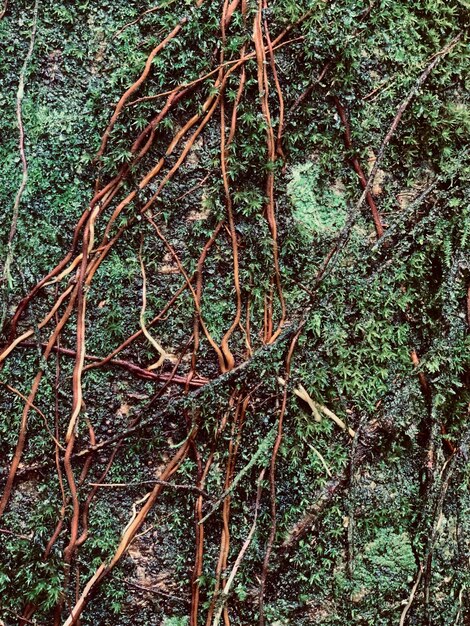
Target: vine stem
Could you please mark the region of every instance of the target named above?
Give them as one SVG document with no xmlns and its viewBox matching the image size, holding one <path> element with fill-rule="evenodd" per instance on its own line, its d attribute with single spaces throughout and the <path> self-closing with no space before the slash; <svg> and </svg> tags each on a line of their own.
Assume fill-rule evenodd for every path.
<svg viewBox="0 0 470 626">
<path fill-rule="evenodd" d="M 0 21 L 5 16 L 8 6 L 8 0 L 4 0 L 3 6 L 0 12 Z"/>
<path fill-rule="evenodd" d="M 104 153 L 112 130 L 126 103 L 134 92 L 135 93 L 144 82 L 150 72 L 153 60 L 160 51 L 173 39 L 177 36 L 183 27 L 188 21 L 189 17 L 183 17 L 173 29 L 151 52 L 148 57 L 143 71 L 138 79 L 124 93 L 116 106 L 107 128 L 102 138 L 101 144 L 96 157 L 100 158 Z M 196 7 L 198 8 L 203 4 L 204 0 L 197 0 Z"/>
<path fill-rule="evenodd" d="M 345 146 L 347 150 L 352 150 L 352 138 L 349 120 L 348 119 L 344 108 L 338 97 L 334 97 L 335 105 L 345 130 L 344 139 Z M 377 238 L 383 237 L 384 231 L 380 216 L 376 205 L 371 193 L 367 191 L 366 199 L 371 211 L 377 235 Z M 365 189 L 367 181 L 356 154 L 350 158 L 351 163 L 359 178 L 362 188 Z"/>
<path fill-rule="evenodd" d="M 12 282 L 10 267 L 13 259 L 13 243 L 17 230 L 17 226 L 19 215 L 20 204 L 26 188 L 28 180 L 28 165 L 25 150 L 25 132 L 22 114 L 22 105 L 24 97 L 26 74 L 34 49 L 37 28 L 39 0 L 35 0 L 33 12 L 33 20 L 28 50 L 26 55 L 20 73 L 16 101 L 16 114 L 19 133 L 19 150 L 22 167 L 22 176 L 20 184 L 15 197 L 10 228 L 7 243 L 7 253 L 3 269 L 3 273 L 2 282 L 6 283 L 4 288 L 5 296 L 0 324 L 0 329 L 3 325 L 7 308 L 8 293 Z M 2 12 L 0 14 L 0 19 L 2 19 L 7 9 L 7 0 L 5 0 Z"/>
<path fill-rule="evenodd" d="M 110 572 L 130 546 L 131 543 L 163 489 L 164 485 L 160 483 L 155 485 L 154 489 L 149 493 L 141 509 L 136 515 L 126 529 L 114 554 L 108 563 L 103 562 L 91 577 L 87 583 L 83 591 L 71 611 L 69 616 L 62 625 L 65 626 L 72 626 L 77 623 L 89 597 L 92 592 L 100 583 L 106 575 Z M 188 437 L 176 454 L 169 462 L 161 474 L 161 481 L 167 481 L 177 470 L 187 455 L 191 444 L 198 431 L 197 425 L 193 427 Z"/>
<path fill-rule="evenodd" d="M 285 365 L 286 371 L 286 384 L 284 388 L 278 423 L 278 430 L 272 453 L 270 465 L 270 485 L 271 507 L 271 527 L 261 573 L 259 593 L 259 626 L 265 626 L 264 604 L 266 584 L 270 559 L 276 536 L 277 524 L 276 485 L 276 464 L 278 452 L 283 439 L 283 425 L 287 402 L 288 388 L 287 383 L 289 379 L 292 359 L 301 331 L 300 328 L 293 337 L 290 343 Z"/>
<path fill-rule="evenodd" d="M 218 626 L 226 603 L 228 599 L 229 592 L 232 586 L 239 568 L 252 541 L 256 528 L 262 489 L 262 483 L 266 469 L 267 468 L 263 468 L 259 476 L 257 483 L 258 484 L 254 516 L 253 522 L 247 537 L 239 553 L 225 584 L 222 592 L 219 605 L 214 615 L 213 626 Z"/>
</svg>

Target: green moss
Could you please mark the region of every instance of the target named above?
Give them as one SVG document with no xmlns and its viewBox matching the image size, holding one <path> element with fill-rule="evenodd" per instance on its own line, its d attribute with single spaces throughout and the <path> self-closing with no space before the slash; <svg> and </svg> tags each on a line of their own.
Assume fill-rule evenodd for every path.
<svg viewBox="0 0 470 626">
<path fill-rule="evenodd" d="M 416 570 L 416 564 L 409 535 L 405 533 L 398 534 L 389 529 L 378 530 L 375 540 L 365 545 L 361 553 L 355 560 L 353 567 L 353 594 L 357 594 L 363 591 L 380 596 L 382 600 L 389 596 L 393 598 L 401 593 L 405 593 L 412 580 Z"/>
<path fill-rule="evenodd" d="M 344 195 L 344 190 L 340 185 L 327 187 L 322 179 L 322 169 L 312 161 L 292 168 L 292 177 L 286 188 L 293 206 L 293 216 L 298 224 L 301 231 L 307 230 L 311 234 L 325 234 L 333 236 L 344 227 L 347 213 L 347 200 Z"/>
<path fill-rule="evenodd" d="M 272 37 L 309 9 L 312 14 L 289 34 L 290 44 L 275 51 L 284 100 L 283 159 L 269 163 L 254 58 L 246 62 L 246 88 L 239 104 L 236 135 L 227 150 L 228 174 L 238 243 L 243 325 L 250 319 L 252 359 L 250 365 L 194 396 L 177 386 L 138 378 L 119 366 L 87 370 L 83 377 L 84 411 L 78 425 L 77 450 L 89 446 L 88 417 L 99 442 L 122 432 L 138 417 L 142 428 L 122 442 L 106 480 L 128 486 L 100 489 L 90 507 L 89 536 L 77 554 L 80 590 L 104 558 L 109 559 L 137 502 L 186 434 L 189 421 L 196 415 L 201 426 L 193 449 L 172 480 L 194 486 L 208 457 L 214 457 L 204 488 L 215 499 L 223 493 L 235 392 L 249 399 L 233 476 L 246 468 L 266 434 L 276 429 L 284 389 L 277 379 L 285 374 L 286 341 L 263 348 L 264 308 L 273 284 L 273 243 L 266 217 L 266 172 L 274 171 L 280 277 L 287 309 L 287 331 L 308 311 L 291 364 L 282 439 L 276 466 L 276 534 L 266 590 L 267 624 L 392 626 L 398 623 L 402 600 L 408 597 L 418 562 L 423 562 L 441 485 L 439 473 L 450 453 L 439 433 L 461 448 L 443 505 L 444 517 L 453 527 L 436 542 L 429 581 L 429 607 L 421 586 L 410 614 L 410 624 L 424 624 L 430 611 L 437 626 L 456 622 L 460 591 L 468 587 L 469 470 L 465 455 L 468 426 L 468 345 L 467 310 L 470 170 L 465 142 L 469 125 L 467 36 L 437 65 L 406 111 L 384 154 L 382 182 L 374 194 L 388 237 L 376 244 L 369 208 L 364 204 L 348 239 L 342 240 L 319 286 L 312 287 L 361 190 L 349 158 L 355 154 L 367 173 L 368 159 L 377 152 L 400 104 L 430 59 L 469 21 L 466 3 L 455 0 L 386 1 L 372 4 L 366 16 L 364 1 L 290 0 L 269 4 L 266 16 Z M 119 32 L 154 4 L 150 0 L 57 2 L 45 0 L 40 3 L 37 41 L 26 79 L 23 109 L 29 177 L 19 216 L 11 283 L 1 294 L 8 316 L 23 296 L 68 250 L 75 224 L 92 196 L 97 177 L 104 185 L 129 158 L 129 145 L 163 105 L 162 98 L 124 108 L 100 163 L 92 161 L 116 101 L 141 73 L 149 51 L 186 15 L 188 19 L 180 35 L 155 58 L 147 81 L 134 97 L 152 96 L 214 70 L 220 48 L 220 3 L 170 2 Z M 69 536 L 71 505 L 65 507 L 64 525 L 49 559 L 42 558 L 63 504 L 55 463 L 55 445 L 38 413 L 31 410 L 22 464 L 46 464 L 38 472 L 20 475 L 0 532 L 0 586 L 5 624 L 29 602 L 37 604 L 36 622 L 48 624 L 64 583 L 63 551 Z M 195 533 L 193 492 L 166 488 L 146 520 L 141 541 L 151 557 L 150 576 L 166 572 L 167 596 L 131 588 L 143 566 L 128 554 L 107 579 L 83 614 L 84 626 L 187 624 L 188 608 L 179 601 L 190 598 Z M 143 286 L 137 255 L 140 247 L 147 270 L 147 320 L 158 313 L 184 282 L 151 227 L 141 218 L 128 227 L 98 270 L 87 294 L 86 353 L 104 357 L 138 328 Z M 207 125 L 194 152 L 165 189 L 153 215 L 190 276 L 205 243 L 228 210 L 220 174 L 220 112 Z M 17 83 L 30 32 L 31 3 L 18 0 L 1 21 L 0 259 L 4 259 L 14 197 L 21 175 L 15 105 Z M 205 261 L 201 315 L 218 343 L 234 320 L 236 304 L 231 236 L 223 228 Z M 233 626 L 259 623 L 257 592 L 271 524 L 270 484 L 265 479 L 256 533 L 239 571 L 228 603 Z M 46 371 L 35 401 L 55 432 L 56 359 L 43 363 L 34 345 L 17 349 L 5 362 L 0 378 L 26 395 L 39 365 Z M 207 79 L 188 93 L 158 130 L 155 145 L 129 176 L 95 233 L 99 241 L 108 215 L 164 153 L 173 134 L 199 109 L 214 85 Z M 167 348 L 182 358 L 177 374 L 189 373 L 195 306 L 188 289 L 152 331 Z M 231 499 L 229 568 L 233 565 L 253 520 L 258 463 L 237 484 Z M 24 402 L 3 385 L 0 389 L 0 453 L 4 479 L 16 442 Z M 213 596 L 222 524 L 219 512 L 206 523 L 201 592 L 201 625 Z M 333 475 L 347 478 L 290 553 L 277 548 L 327 485 L 329 477 L 318 451 Z M 246 25 L 238 9 L 226 35 L 225 60 L 234 61 L 244 43 L 252 50 L 252 22 L 257 3 L 249 3 Z M 299 384 L 361 434 L 357 443 L 327 418 L 318 424 L 293 392 Z M 62 355 L 58 383 L 58 437 L 63 442 L 71 407 L 73 358 Z M 81 506 L 108 464 L 114 444 L 98 450 L 79 494 Z M 142 336 L 118 356 L 145 368 L 156 358 L 153 349 Z M 196 374 L 217 377 L 217 357 L 202 332 Z M 20 330 L 41 319 L 55 298 L 52 284 L 31 304 Z M 362 443 L 361 429 L 381 431 L 362 464 L 351 468 L 351 450 Z M 344 148 L 344 129 L 331 97 L 337 95 L 349 115 L 353 149 Z M 229 343 L 238 364 L 248 357 L 244 330 L 236 327 Z M 415 348 L 432 393 L 425 398 L 409 355 Z M 158 179 L 119 218 L 124 226 L 155 190 Z M 237 95 L 239 75 L 235 72 L 226 86 L 226 123 Z M 281 110 L 271 74 L 269 103 L 276 132 Z M 61 346 L 75 348 L 75 319 L 62 332 Z M 435 188 L 415 206 L 412 202 L 432 180 Z M 82 457 L 73 460 L 77 480 L 84 466 Z M 36 335 L 42 343 L 50 337 L 50 326 Z M 216 436 L 222 414 L 228 420 L 225 431 Z M 279 302 L 273 302 L 274 319 L 282 317 Z M 72 580 L 67 601 L 76 593 Z M 328 73 L 316 81 L 328 61 Z M 348 517 L 355 521 L 348 536 Z"/>
</svg>

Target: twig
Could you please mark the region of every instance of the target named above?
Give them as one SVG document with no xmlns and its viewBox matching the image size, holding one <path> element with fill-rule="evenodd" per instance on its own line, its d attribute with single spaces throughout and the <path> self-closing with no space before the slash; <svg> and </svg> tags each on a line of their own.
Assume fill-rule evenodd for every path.
<svg viewBox="0 0 470 626">
<path fill-rule="evenodd" d="M 34 626 L 38 626 L 38 622 L 28 619 L 25 617 L 20 615 L 16 612 L 6 607 L 2 607 L 2 610 L 5 610 L 16 618 L 20 620 L 19 624 L 25 623 L 29 624 L 33 624 Z"/>
<path fill-rule="evenodd" d="M 24 146 L 25 138 L 25 134 L 22 117 L 22 104 L 24 96 L 25 80 L 26 72 L 33 53 L 37 28 L 38 14 L 38 4 L 39 0 L 35 0 L 33 15 L 33 23 L 31 33 L 29 47 L 20 74 L 17 93 L 16 110 L 17 120 L 19 131 L 19 148 L 23 171 L 21 183 L 16 195 L 14 204 L 12 220 L 8 240 L 10 246 L 16 233 L 18 217 L 19 207 L 28 179 L 28 169 Z M 0 15 L 0 20 L 6 10 L 7 2 L 5 2 L 3 11 Z"/>
<path fill-rule="evenodd" d="M 149 498 L 152 492 L 148 492 L 147 494 L 135 501 L 132 505 L 132 514 L 130 519 L 124 528 L 121 534 L 123 538 L 125 536 L 127 531 L 132 525 L 137 516 L 137 505 L 145 503 Z"/>
<path fill-rule="evenodd" d="M 330 68 L 334 61 L 335 60 L 328 60 L 321 70 L 318 76 L 313 80 L 310 83 L 304 91 L 296 100 L 290 108 L 287 113 L 286 117 L 290 117 L 292 114 L 312 92 L 316 85 L 320 83 Z"/>
<path fill-rule="evenodd" d="M 322 419 L 320 413 L 321 412 L 333 421 L 343 430 L 347 431 L 350 436 L 354 438 L 355 434 L 354 430 L 346 425 L 345 422 L 325 406 L 313 400 L 303 386 L 299 385 L 294 391 L 294 394 L 300 398 L 309 405 L 316 422 L 320 422 Z M 278 378 L 278 382 L 282 385 L 286 384 L 283 378 Z"/>
<path fill-rule="evenodd" d="M 347 572 L 351 581 L 353 576 L 354 553 L 355 513 L 357 505 L 356 496 L 356 485 L 357 481 L 356 474 L 356 468 L 357 450 L 359 442 L 359 438 L 362 433 L 366 419 L 366 414 L 364 413 L 361 419 L 357 430 L 353 439 L 348 472 L 349 486 L 348 508 L 347 541 L 347 548 L 346 552 L 347 558 Z"/>
<path fill-rule="evenodd" d="M 462 603 L 463 598 L 463 594 L 465 590 L 465 586 L 462 586 L 459 592 L 458 599 L 459 604 L 459 608 L 453 626 L 458 626 L 462 613 L 462 609 L 463 601 Z"/>
<path fill-rule="evenodd" d="M 29 536 L 21 534 L 19 534 L 13 531 L 6 529 L 0 528 L 0 533 L 1 533 L 13 536 L 17 538 L 26 540 L 31 541 L 32 539 L 33 535 Z"/>
<path fill-rule="evenodd" d="M 259 610 L 259 625 L 264 626 L 265 620 L 264 606 L 266 585 L 269 571 L 269 565 L 276 537 L 278 523 L 277 518 L 276 483 L 276 465 L 278 453 L 282 442 L 283 436 L 284 417 L 286 412 L 288 388 L 286 384 L 282 396 L 282 400 L 279 413 L 278 425 L 276 437 L 271 455 L 269 479 L 270 483 L 270 504 L 271 526 L 267 542 L 265 555 L 263 561 L 259 582 L 258 604 Z M 285 362 L 285 368 L 286 382 L 290 379 L 291 366 L 293 357 L 301 331 L 299 328 L 291 340 Z"/>
<path fill-rule="evenodd" d="M 173 29 L 150 53 L 145 64 L 144 69 L 139 77 L 125 92 L 121 97 L 115 108 L 104 134 L 96 158 L 99 159 L 103 156 L 112 130 L 126 103 L 132 94 L 136 92 L 145 81 L 150 72 L 153 60 L 160 51 L 171 41 L 178 35 L 189 19 L 187 16 L 183 16 L 178 22 Z M 198 8 L 203 4 L 204 0 L 196 0 L 196 7 Z"/>
<path fill-rule="evenodd" d="M 125 580 L 125 584 L 136 589 L 149 593 L 153 593 L 169 599 L 187 604 L 190 602 L 187 599 L 172 595 L 163 591 L 159 589 L 154 586 L 150 587 L 143 586 L 131 581 Z"/>
<path fill-rule="evenodd" d="M 345 130 L 344 137 L 345 146 L 347 150 L 352 150 L 352 136 L 349 121 L 344 108 L 338 97 L 334 97 L 335 105 Z M 378 239 L 382 236 L 384 231 L 379 212 L 371 193 L 367 192 L 366 199 L 371 211 L 374 224 Z M 361 184 L 363 188 L 367 185 L 367 181 L 357 156 L 353 155 L 350 159 L 352 165 L 359 178 Z"/>
<path fill-rule="evenodd" d="M 377 95 L 379 91 L 384 91 L 388 89 L 393 85 L 394 81 L 390 81 L 389 77 L 384 80 L 378 86 L 371 91 L 369 93 L 362 97 L 362 100 L 365 101 Z"/>
<path fill-rule="evenodd" d="M 354 438 L 356 434 L 354 430 L 346 425 L 344 421 L 337 416 L 329 409 L 325 406 L 317 403 L 317 408 L 333 421 L 343 430 L 347 431 L 351 438 Z"/>
<path fill-rule="evenodd" d="M 136 364 L 129 361 L 118 359 L 110 359 L 105 362 L 107 364 L 122 368 L 140 377 L 151 380 L 177 383 L 196 387 L 200 387 L 208 383 L 209 379 L 201 377 L 194 377 L 188 380 L 188 376 L 176 375 L 166 372 L 156 373 L 143 368 Z M 70 356 L 75 358 L 76 351 L 71 349 L 54 346 L 51 351 Z M 101 364 L 103 360 L 102 358 L 94 355 L 85 354 L 85 360 Z M 29 348 L 36 347 L 36 344 L 26 341 L 17 345 L 22 348 Z M 41 343 L 40 347 L 45 348 L 47 344 Z"/>
<path fill-rule="evenodd" d="M 467 323 L 470 328 L 470 284 L 467 290 L 466 307 L 467 319 Z"/>
<path fill-rule="evenodd" d="M 156 349 L 160 356 L 157 362 L 151 365 L 148 369 L 151 370 L 156 369 L 162 365 L 169 355 L 160 344 L 159 342 L 152 337 L 146 327 L 145 320 L 145 316 L 147 300 L 146 273 L 142 255 L 143 238 L 142 237 L 139 252 L 139 260 L 142 276 L 142 303 L 139 320 L 140 326 L 144 335 L 152 346 Z"/>
<path fill-rule="evenodd" d="M 433 56 L 431 61 L 419 77 L 415 84 L 400 105 L 389 129 L 381 145 L 375 162 L 372 168 L 366 185 L 360 200 L 356 206 L 356 210 L 361 206 L 369 191 L 372 185 L 382 160 L 384 156 L 385 150 L 395 132 L 402 117 L 409 105 L 411 101 L 425 82 L 433 70 L 444 56 L 445 56 L 457 45 L 463 34 L 462 30 L 442 49 Z"/>
<path fill-rule="evenodd" d="M 56 445 L 62 450 L 64 450 L 64 448 L 57 439 L 52 432 L 47 421 L 45 414 L 33 403 L 23 394 L 17 389 L 15 387 L 11 386 L 3 381 L 0 381 L 0 385 L 4 386 L 10 391 L 16 395 L 20 398 L 37 413 L 43 420 L 47 431 L 49 435 Z"/>
<path fill-rule="evenodd" d="M 449 484 L 454 470 L 455 462 L 459 455 L 460 449 L 446 460 L 440 472 L 440 478 L 442 481 L 438 495 L 436 504 L 433 516 L 434 520 L 433 527 L 429 537 L 427 551 L 422 562 L 429 563 L 432 556 L 442 522 L 442 511 Z M 406 616 L 413 604 L 416 592 L 424 573 L 424 568 L 421 563 L 418 574 L 407 603 L 401 615 L 399 626 L 404 626 Z"/>
<path fill-rule="evenodd" d="M 253 467 L 265 451 L 269 448 L 273 441 L 275 430 L 273 427 L 261 442 L 255 453 L 247 464 L 242 469 L 233 480 L 230 487 L 222 493 L 210 510 L 198 523 L 200 525 L 204 523 L 218 508 L 227 497 L 232 493 L 236 486 L 247 472 Z"/>
<path fill-rule="evenodd" d="M 308 445 L 319 459 L 323 466 L 329 478 L 333 477 L 332 473 L 323 456 L 312 444 L 308 443 Z"/>
<path fill-rule="evenodd" d="M 228 599 L 229 592 L 239 568 L 250 545 L 256 529 L 262 486 L 262 482 L 266 469 L 267 468 L 263 468 L 259 476 L 257 483 L 258 484 L 254 517 L 249 533 L 239 553 L 225 585 L 219 599 L 218 607 L 214 615 L 213 626 L 218 626 L 226 603 Z"/>
<path fill-rule="evenodd" d="M 397 127 L 405 111 L 413 98 L 422 86 L 432 71 L 444 56 L 451 51 L 462 37 L 463 30 L 457 36 L 452 39 L 450 43 L 432 57 L 433 59 L 419 77 L 410 91 L 400 105 L 388 131 L 382 143 L 362 193 L 360 197 L 351 210 L 346 224 L 339 234 L 327 255 L 313 282 L 312 288 L 316 288 L 335 264 L 340 252 L 346 245 L 349 239 L 350 234 L 359 214 L 361 208 L 371 188 L 376 175 L 384 156 L 386 148 L 394 134 Z M 311 307 L 305 311 L 306 316 L 310 312 Z M 303 325 L 306 318 L 304 317 Z"/>
<path fill-rule="evenodd" d="M 405 621 L 407 614 L 413 603 L 415 595 L 423 574 L 423 566 L 421 565 L 414 585 L 413 586 L 412 590 L 405 607 L 402 612 L 400 619 L 399 626 L 404 626 Z"/>
<path fill-rule="evenodd" d="M 157 479 L 152 480 L 142 481 L 137 482 L 123 483 L 88 483 L 89 485 L 94 487 L 117 488 L 124 488 L 150 484 L 151 485 L 159 484 L 175 489 L 180 490 L 193 491 L 205 498 L 210 499 L 211 497 L 207 492 L 195 486 L 182 484 L 176 484 L 165 481 Z"/>
<path fill-rule="evenodd" d="M 438 176 L 432 183 L 417 196 L 413 199 L 403 212 L 401 212 L 398 220 L 388 228 L 376 242 L 372 248 L 372 251 L 375 251 L 384 244 L 385 241 L 394 235 L 400 224 L 401 224 L 417 209 L 436 187 L 438 182 L 441 180 Z"/>
<path fill-rule="evenodd" d="M 126 24 L 115 32 L 110 39 L 114 39 L 118 37 L 128 28 L 134 25 L 143 19 L 145 16 L 155 12 L 161 9 L 165 9 L 169 6 L 175 2 L 175 0 L 171 0 L 163 5 L 159 5 L 155 7 L 148 9 L 140 14 L 136 19 Z"/>
</svg>

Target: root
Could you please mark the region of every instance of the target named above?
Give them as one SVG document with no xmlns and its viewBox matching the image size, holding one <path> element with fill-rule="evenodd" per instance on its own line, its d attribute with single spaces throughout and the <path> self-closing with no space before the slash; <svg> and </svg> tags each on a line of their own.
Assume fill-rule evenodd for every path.
<svg viewBox="0 0 470 626">
<path fill-rule="evenodd" d="M 157 341 L 151 336 L 146 327 L 145 322 L 145 315 L 147 299 L 146 274 L 144 263 L 142 257 L 142 248 L 143 240 L 142 238 L 139 253 L 139 260 L 142 276 L 142 305 L 139 320 L 142 332 L 151 345 L 155 348 L 160 355 L 158 361 L 147 368 L 150 371 L 157 369 L 161 366 L 166 359 L 170 356 Z"/>
<path fill-rule="evenodd" d="M 15 197 L 9 234 L 7 244 L 7 254 L 2 271 L 3 275 L 0 283 L 5 283 L 3 290 L 3 306 L 2 315 L 0 321 L 0 329 L 3 327 L 8 306 L 8 294 L 12 286 L 11 265 L 13 258 L 13 245 L 16 233 L 21 201 L 28 182 L 28 165 L 25 152 L 25 132 L 22 115 L 22 106 L 24 95 L 26 74 L 34 49 L 38 19 L 38 6 L 39 0 L 35 0 L 33 11 L 33 19 L 29 47 L 20 72 L 16 103 L 16 114 L 19 132 L 19 150 L 22 167 L 22 175 L 21 182 Z M 5 0 L 2 11 L 0 13 L 0 20 L 3 18 L 7 9 L 7 0 Z"/>
<path fill-rule="evenodd" d="M 370 189 L 381 160 L 410 102 L 439 62 L 459 42 L 460 34 L 432 58 L 400 105 L 383 140 L 370 175 L 367 179 L 356 156 L 350 156 L 363 193 L 352 209 L 347 224 L 328 253 L 316 275 L 304 289 L 299 309 L 288 312 L 284 296 L 278 227 L 278 171 L 285 167 L 286 117 L 304 101 L 337 60 L 330 60 L 294 103 L 288 102 L 293 90 L 282 90 L 279 50 L 305 37 L 291 32 L 317 11 L 314 7 L 274 36 L 268 0 L 259 0 L 250 10 L 246 0 L 223 0 L 220 15 L 220 45 L 212 51 L 211 63 L 195 79 L 157 94 L 137 96 L 150 82 L 153 61 L 184 29 L 190 18 L 184 15 L 150 53 L 141 74 L 121 96 L 104 131 L 96 158 L 98 166 L 122 117 L 134 115 L 133 105 L 153 101 L 157 107 L 129 139 L 129 159 L 107 180 L 100 172 L 90 183 L 92 197 L 73 229 L 71 245 L 59 262 L 22 298 L 10 322 L 2 325 L 7 339 L 0 351 L 0 364 L 20 350 L 36 348 L 40 362 L 24 394 L 8 383 L 1 384 L 23 401 L 19 432 L 0 505 L 0 515 L 7 509 L 17 477 L 49 468 L 56 473 L 62 502 L 42 559 L 48 560 L 60 536 L 64 541 L 65 584 L 54 610 L 54 624 L 60 624 L 63 610 L 69 611 L 63 626 L 78 624 L 85 606 L 144 529 L 144 523 L 165 488 L 187 493 L 194 503 L 194 563 L 191 575 L 190 626 L 201 623 L 200 607 L 204 601 L 206 626 L 230 625 L 230 593 L 255 536 L 261 501 L 263 477 L 269 472 L 270 523 L 260 570 L 259 626 L 265 626 L 265 596 L 275 556 L 292 548 L 349 480 L 344 472 L 336 476 L 318 449 L 305 441 L 318 459 L 329 480 L 277 550 L 278 534 L 278 458 L 288 414 L 289 380 L 294 351 L 314 305 L 317 289 L 336 263 L 365 200 L 369 205 L 378 239 L 370 254 L 389 240 L 393 228 L 386 232 Z M 86 352 L 94 317 L 87 299 L 96 275 L 112 251 L 138 233 L 139 221 L 150 228 L 147 235 L 162 243 L 179 270 L 175 285 L 154 279 L 161 309 L 152 320 L 146 321 L 148 285 L 142 238 L 138 255 L 142 279 L 142 295 L 129 336 L 103 358 Z M 265 196 L 262 219 L 271 241 L 263 292 L 252 275 L 244 221 L 234 195 L 245 183 L 231 162 L 243 130 L 240 123 L 254 88 L 258 100 L 250 112 L 260 117 L 263 127 L 259 149 L 267 170 L 253 175 Z M 186 175 L 187 158 L 206 135 L 217 143 L 218 187 L 211 179 L 213 166 L 199 162 L 195 186 L 170 195 L 172 204 L 190 203 L 189 195 L 203 187 L 205 195 L 218 188 L 224 206 L 222 214 L 211 214 L 199 232 L 206 232 L 195 258 L 181 255 L 175 237 L 166 235 L 155 203 L 165 199 L 164 193 Z M 90 369 L 113 367 L 126 371 L 126 385 L 134 377 L 153 383 L 152 392 L 132 396 L 146 401 L 131 410 L 133 417 L 103 438 L 84 414 L 84 377 Z M 125 451 L 131 437 L 165 421 L 170 413 L 187 434 L 172 458 L 166 461 L 158 480 L 112 482 L 107 477 L 120 452 Z M 80 592 L 82 547 L 90 538 L 94 500 L 105 489 L 142 488 L 119 538 L 118 546 L 90 577 Z M 238 489 L 256 465 L 259 472 L 253 518 L 239 552 L 230 567 Z M 21 109 L 25 78 L 33 50 L 37 21 L 37 0 L 30 46 L 20 75 L 17 108 L 23 178 L 14 203 L 8 255 L 11 251 L 28 174 Z M 26 467 L 19 467 L 25 450 L 31 409 L 45 422 L 55 453 Z M 298 384 L 293 393 L 308 404 L 316 421 L 328 418 L 354 440 L 351 456 L 357 467 L 357 447 L 362 443 L 363 429 L 355 430 Z M 217 259 L 229 292 L 216 295 L 225 299 L 216 332 L 211 333 L 203 313 Z M 220 531 L 213 597 L 204 597 L 199 582 L 210 560 L 205 553 L 207 521 Z M 156 337 L 168 337 L 168 327 L 157 326 L 175 314 L 182 295 L 189 296 L 187 328 L 177 325 L 178 357 L 168 354 Z M 54 433 L 41 409 L 47 365 L 53 352 L 56 356 Z M 73 359 L 71 405 L 63 417 L 58 388 L 63 380 L 69 393 L 68 369 L 60 370 L 61 356 Z M 273 393 L 263 381 L 273 364 L 284 358 L 280 348 L 287 350 L 280 387 Z M 180 484 L 169 481 L 189 456 L 194 470 L 194 484 Z M 269 404 L 264 424 L 246 435 L 252 408 Z M 353 150 L 350 122 L 338 97 L 334 101 L 343 124 L 346 152 Z M 141 363 L 136 341 L 149 342 L 159 356 L 155 364 Z M 210 498 L 205 486 L 213 480 L 212 472 L 224 477 L 218 497 Z M 219 402 L 207 422 L 198 416 L 199 403 Z M 128 28 L 164 6 L 150 8 L 113 34 L 117 38 Z M 40 304 L 38 320 L 31 324 L 24 319 L 28 306 Z M 29 622 L 38 608 L 32 601 L 23 608 L 22 622 Z M 425 398 L 430 398 L 430 384 L 422 372 L 417 372 Z M 233 30 L 239 34 L 235 49 L 226 35 Z M 81 439 L 80 419 L 85 419 L 89 432 Z M 254 431 L 255 435 L 255 449 L 243 447 Z M 428 552 L 429 563 L 438 525 L 435 525 Z M 93 482 L 88 478 L 95 463 L 106 464 L 93 474 Z M 416 369 L 419 365 L 418 353 L 413 349 L 410 356 Z M 409 609 L 421 579 L 421 571 L 409 602 Z M 176 212 L 170 218 L 184 222 L 186 216 Z M 6 283 L 12 256 L 3 269 Z M 167 133 L 175 118 L 178 125 L 171 135 Z M 450 443 L 448 450 L 451 460 L 457 451 Z M 106 462 L 96 453 L 107 448 Z M 195 1 L 193 10 L 199 10 L 204 0 Z M 209 255 L 214 254 L 214 263 L 206 268 Z M 250 27 L 252 43 L 245 35 Z"/>
</svg>

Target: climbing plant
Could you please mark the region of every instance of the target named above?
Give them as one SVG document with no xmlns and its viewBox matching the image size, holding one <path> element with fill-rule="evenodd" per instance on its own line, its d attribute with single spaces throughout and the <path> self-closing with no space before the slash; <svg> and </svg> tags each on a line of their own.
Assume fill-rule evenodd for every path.
<svg viewBox="0 0 470 626">
<path fill-rule="evenodd" d="M 0 503 L 0 613 L 4 624 L 261 624 L 465 624 L 468 618 L 468 473 L 469 177 L 468 5 L 460 0 L 306 1 L 226 0 L 63 2 L 17 0 L 0 11 L 1 120 L 0 255 L 1 262 L 0 433 L 2 493 Z"/>
</svg>

